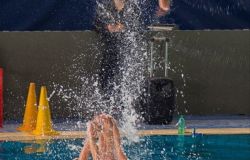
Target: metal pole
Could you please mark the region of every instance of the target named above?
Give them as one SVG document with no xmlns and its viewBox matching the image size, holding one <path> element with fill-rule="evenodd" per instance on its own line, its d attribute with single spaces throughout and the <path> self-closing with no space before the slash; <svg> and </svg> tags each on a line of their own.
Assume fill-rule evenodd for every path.
<svg viewBox="0 0 250 160">
<path fill-rule="evenodd" d="M 165 66 L 164 64 L 165 70 L 165 77 L 168 77 L 168 43 L 166 40 L 165 47 Z"/>
</svg>

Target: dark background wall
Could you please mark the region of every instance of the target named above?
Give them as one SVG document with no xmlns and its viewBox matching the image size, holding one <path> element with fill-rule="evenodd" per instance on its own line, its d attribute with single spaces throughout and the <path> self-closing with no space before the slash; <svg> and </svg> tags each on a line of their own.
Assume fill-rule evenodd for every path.
<svg viewBox="0 0 250 160">
<path fill-rule="evenodd" d="M 95 32 L 86 31 L 84 32 L 0 32 L 0 67 L 3 67 L 5 71 L 4 84 L 4 115 L 5 119 L 22 119 L 27 92 L 28 83 L 32 81 L 37 83 L 37 93 L 41 85 L 47 85 L 49 94 L 55 92 L 50 102 L 54 119 L 66 117 L 75 118 L 85 114 L 87 109 L 83 106 L 79 106 L 78 101 L 72 101 L 77 98 L 73 95 L 67 99 L 57 92 L 73 92 L 81 94 L 86 92 L 82 86 L 81 77 L 90 77 L 97 72 L 99 57 L 98 46 L 101 46 L 98 37 Z M 174 31 L 171 35 L 171 41 L 169 55 L 170 67 L 171 67 L 169 75 L 174 81 L 178 90 L 178 111 L 183 113 L 200 115 L 223 114 L 243 114 L 250 115 L 250 35 L 250 31 L 217 31 L 201 31 Z"/>
<path fill-rule="evenodd" d="M 91 30 L 94 28 L 93 23 L 95 12 L 95 0 L 45 0 L 41 1 L 27 0 L 0 0 L 0 31 L 30 31 L 53 30 Z M 250 28 L 250 0 L 173 0 L 172 9 L 169 15 L 161 19 L 161 23 L 174 23 L 178 25 L 180 29 L 184 30 L 207 29 L 243 29 Z M 139 0 L 143 7 L 143 21 L 148 21 L 148 18 L 154 14 L 157 3 L 157 0 Z"/>
<path fill-rule="evenodd" d="M 170 58 L 171 66 L 170 75 L 174 80 L 178 89 L 178 111 L 191 114 L 250 114 L 249 63 L 250 46 L 249 31 L 228 31 L 227 29 L 250 29 L 250 1 L 246 0 L 173 0 L 170 14 L 160 19 L 160 23 L 176 23 L 181 30 L 199 30 L 197 31 L 176 31 L 171 35 Z M 5 119 L 21 119 L 29 82 L 34 81 L 39 86 L 43 84 L 47 85 L 50 93 L 64 91 L 69 95 L 69 88 L 77 92 L 73 99 L 79 99 L 74 101 L 67 99 L 67 97 L 56 93 L 51 99 L 51 103 L 54 117 L 79 117 L 79 113 L 85 112 L 84 107 L 79 104 L 82 87 L 82 77 L 90 77 L 97 72 L 99 54 L 97 47 L 101 45 L 97 35 L 93 32 L 0 32 L 0 64 L 5 70 L 5 89 L 4 93 L 5 105 Z M 0 31 L 67 31 L 90 30 L 94 29 L 93 21 L 95 16 L 95 0 L 47 0 L 41 1 L 21 0 L 1 0 L 0 5 Z M 142 19 L 147 25 L 152 23 L 151 17 L 155 12 L 157 0 L 141 0 L 143 14 Z M 198 31 L 202 29 L 226 29 L 225 31 Z"/>
<path fill-rule="evenodd" d="M 176 31 L 172 40 L 172 45 L 170 51 L 170 62 L 175 71 L 169 75 L 172 76 L 178 87 L 184 91 L 184 98 L 179 98 L 178 102 L 181 107 L 182 112 L 186 108 L 189 113 L 194 114 L 250 114 L 250 44 L 250 31 L 222 31 L 216 30 L 214 31 Z M 180 77 L 181 71 L 184 75 L 184 78 Z M 183 104 L 184 100 L 188 103 Z M 182 85 L 186 82 L 186 86 Z"/>
</svg>

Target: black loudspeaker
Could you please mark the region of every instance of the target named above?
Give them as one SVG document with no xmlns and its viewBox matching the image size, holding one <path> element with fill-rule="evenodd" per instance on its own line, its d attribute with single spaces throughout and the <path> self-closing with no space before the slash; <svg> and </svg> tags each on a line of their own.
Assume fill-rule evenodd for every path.
<svg viewBox="0 0 250 160">
<path fill-rule="evenodd" d="M 172 121 L 175 108 L 176 104 L 176 90 L 174 84 L 172 80 L 168 78 L 168 52 L 169 40 L 163 32 L 157 32 L 157 30 L 151 38 L 149 44 L 150 52 L 149 58 L 150 62 L 149 67 L 149 75 L 146 87 L 145 92 L 141 97 L 140 101 L 141 103 L 141 107 L 139 112 L 141 113 L 146 123 L 151 124 L 168 124 Z M 169 28 L 173 28 L 173 26 L 164 26 L 165 29 L 171 27 Z M 161 26 L 157 26 L 152 30 L 163 27 Z"/>
<path fill-rule="evenodd" d="M 148 80 L 148 84 L 146 90 L 147 94 L 146 92 L 141 100 L 141 112 L 144 119 L 147 124 L 168 124 L 172 122 L 174 110 L 175 110 L 176 102 L 176 89 L 175 89 L 173 81 L 169 79 L 165 78 L 153 78 Z"/>
</svg>

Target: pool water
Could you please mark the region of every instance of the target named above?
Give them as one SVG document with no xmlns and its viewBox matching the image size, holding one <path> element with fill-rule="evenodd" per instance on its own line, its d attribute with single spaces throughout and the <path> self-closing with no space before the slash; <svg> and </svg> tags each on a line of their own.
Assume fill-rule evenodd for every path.
<svg viewBox="0 0 250 160">
<path fill-rule="evenodd" d="M 157 136 L 141 137 L 139 143 L 133 143 L 129 144 L 128 141 L 124 140 L 124 148 L 126 153 L 130 160 L 250 160 L 250 135 L 199 135 L 195 137 L 189 136 L 182 137 L 176 136 Z M 25 142 L 0 142 L 0 159 L 4 160 L 71 160 L 75 158 L 79 155 L 82 145 L 83 139 L 75 139 L 73 140 L 59 140 L 47 141 Z"/>
</svg>

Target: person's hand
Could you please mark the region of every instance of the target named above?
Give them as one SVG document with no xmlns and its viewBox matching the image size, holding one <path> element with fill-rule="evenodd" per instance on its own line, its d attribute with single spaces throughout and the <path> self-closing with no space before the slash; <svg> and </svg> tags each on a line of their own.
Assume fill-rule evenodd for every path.
<svg viewBox="0 0 250 160">
<path fill-rule="evenodd" d="M 164 11 L 167 12 L 170 10 L 170 0 L 159 0 L 159 8 Z"/>
<path fill-rule="evenodd" d="M 113 118 L 109 115 L 103 113 L 103 114 L 100 115 L 95 117 L 93 121 L 92 120 L 92 124 L 97 124 L 95 125 L 99 126 L 99 131 L 98 129 L 99 134 L 98 136 L 100 141 L 100 138 L 103 138 L 105 140 L 105 144 L 106 143 L 110 141 L 110 139 L 113 139 L 113 124 L 112 122 Z"/>
<path fill-rule="evenodd" d="M 100 156 L 105 159 L 113 160 L 114 154 L 113 152 L 114 148 L 113 133 L 113 129 L 112 131 L 113 126 L 112 119 L 113 119 L 110 115 L 104 114 L 102 114 L 94 118 L 95 123 L 98 123 L 101 127 L 100 131 L 99 138 L 98 148 Z M 105 157 L 107 158 L 104 158 Z"/>
<path fill-rule="evenodd" d="M 108 137 L 112 137 L 113 135 L 112 130 L 113 126 L 112 122 L 110 118 L 108 118 L 104 120 L 103 131 L 104 135 Z"/>
<path fill-rule="evenodd" d="M 109 32 L 122 32 L 125 28 L 125 26 L 121 23 L 117 22 L 119 23 L 113 24 L 108 24 L 107 28 Z"/>
<path fill-rule="evenodd" d="M 158 8 L 156 12 L 156 15 L 159 17 L 165 16 L 168 12 L 169 11 L 165 11 L 160 8 Z"/>
<path fill-rule="evenodd" d="M 165 16 L 170 10 L 170 1 L 168 0 L 159 0 L 159 6 L 156 12 L 156 14 L 158 17 Z"/>
<path fill-rule="evenodd" d="M 100 115 L 95 118 L 94 121 L 100 125 L 101 126 L 100 131 L 102 135 L 103 133 L 104 137 L 111 137 L 112 135 L 112 131 L 113 125 L 112 120 L 113 118 L 109 115 L 103 113 L 103 114 Z"/>
<path fill-rule="evenodd" d="M 91 151 L 90 150 L 90 146 L 89 139 L 87 138 L 84 143 L 84 147 L 83 147 L 78 159 L 79 160 L 88 160 L 89 155 Z"/>
<path fill-rule="evenodd" d="M 120 32 L 121 31 L 125 29 L 125 26 L 121 23 L 117 23 L 117 28 Z"/>
<path fill-rule="evenodd" d="M 98 127 L 96 123 L 95 122 L 91 122 L 88 124 L 87 133 L 88 137 L 89 137 L 93 139 L 97 139 L 98 137 Z"/>
<path fill-rule="evenodd" d="M 119 130 L 117 126 L 117 124 L 115 120 L 114 119 L 112 120 L 113 124 L 113 132 L 114 144 L 116 152 L 117 155 L 119 160 L 127 160 L 127 158 L 123 151 L 121 144 L 121 140 Z"/>
<path fill-rule="evenodd" d="M 98 160 L 99 158 L 99 152 L 97 144 L 96 144 L 98 140 L 99 136 L 99 132 L 97 131 L 98 127 L 96 123 L 93 121 L 91 122 L 89 122 L 87 130 L 88 140 L 89 138 L 89 144 L 92 156 L 94 160 Z"/>
</svg>

